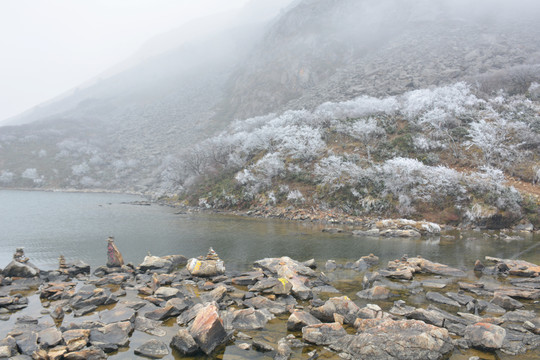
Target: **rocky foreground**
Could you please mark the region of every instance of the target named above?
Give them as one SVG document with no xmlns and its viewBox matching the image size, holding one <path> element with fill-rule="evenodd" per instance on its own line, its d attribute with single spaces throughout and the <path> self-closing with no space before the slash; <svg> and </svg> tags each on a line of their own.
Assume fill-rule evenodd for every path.
<svg viewBox="0 0 540 360">
<path fill-rule="evenodd" d="M 331 357 L 349 359 L 446 359 L 454 354 L 472 349 L 495 353 L 497 358 L 528 353 L 536 354 L 540 348 L 540 318 L 538 314 L 540 295 L 540 266 L 523 261 L 487 257 L 473 265 L 477 281 L 471 281 L 465 271 L 419 257 L 403 257 L 380 266 L 378 256 L 370 255 L 346 264 L 327 261 L 323 272 L 316 270 L 315 261 L 299 262 L 287 257 L 263 259 L 255 262 L 253 270 L 245 273 L 227 273 L 224 263 L 212 249 L 206 256 L 190 259 L 177 255 L 160 257 L 148 255 L 139 266 L 125 265 L 111 237 L 108 247 L 108 265 L 97 268 L 90 276 L 90 267 L 80 261 L 69 265 L 61 256 L 58 270 L 40 271 L 27 260 L 22 249 L 18 249 L 12 262 L 4 269 L 0 289 L 0 318 L 10 325 L 0 343 L 0 358 L 25 359 L 102 359 L 121 354 L 140 333 L 151 338 L 135 347 L 134 354 L 147 358 L 217 356 L 222 357 L 225 346 L 232 346 L 246 358 L 253 357 L 253 350 L 275 359 Z M 344 296 L 330 279 L 331 273 L 340 270 L 358 272 L 363 278 L 354 299 Z M 252 332 L 276 325 L 286 327 L 288 334 L 280 339 L 258 338 Z M 39 294 L 40 317 L 29 316 L 24 313 L 34 295 Z M 173 330 L 173 337 L 164 336 Z"/>
</svg>

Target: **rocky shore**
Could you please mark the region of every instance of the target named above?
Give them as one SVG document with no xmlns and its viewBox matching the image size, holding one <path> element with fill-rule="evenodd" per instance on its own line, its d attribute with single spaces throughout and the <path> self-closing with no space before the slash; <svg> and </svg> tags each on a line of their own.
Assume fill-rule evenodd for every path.
<svg viewBox="0 0 540 360">
<path fill-rule="evenodd" d="M 167 201 L 157 201 L 162 205 L 171 206 L 177 209 L 179 214 L 198 212 L 208 212 L 260 218 L 283 219 L 283 220 L 309 222 L 329 226 L 325 231 L 349 233 L 354 235 L 365 236 L 408 237 L 415 237 L 423 235 L 437 235 L 444 230 L 490 230 L 473 223 L 452 225 L 446 224 L 439 224 L 425 220 L 417 221 L 410 219 L 385 219 L 355 216 L 346 213 L 338 209 L 323 210 L 317 207 L 306 208 L 266 206 L 253 207 L 247 210 L 230 210 L 187 206 Z M 502 231 L 502 238 L 507 232 L 540 233 L 540 229 L 535 228 L 529 221 L 523 220 L 510 228 L 495 229 Z M 412 232 L 401 232 L 394 233 L 385 230 L 415 230 Z"/>
<path fill-rule="evenodd" d="M 315 260 L 300 262 L 287 257 L 262 259 L 255 262 L 251 271 L 239 273 L 227 271 L 225 263 L 212 248 L 206 255 L 190 259 L 181 255 L 157 256 L 147 255 L 140 265 L 125 264 L 111 237 L 107 246 L 107 264 L 91 271 L 89 266 L 79 261 L 70 263 L 60 256 L 58 269 L 50 271 L 39 270 L 26 258 L 22 249 L 17 249 L 12 262 L 2 271 L 0 291 L 0 319 L 10 326 L 1 325 L 0 358 L 23 359 L 92 359 L 145 357 L 150 358 L 177 358 L 206 356 L 224 358 L 315 359 L 319 357 L 341 359 L 447 359 L 457 355 L 474 360 L 473 354 L 486 354 L 487 358 L 517 358 L 540 354 L 540 266 L 524 261 L 487 257 L 462 270 L 419 257 L 404 256 L 384 264 L 373 253 L 342 265 L 330 259 L 318 270 Z M 339 272 L 356 274 L 348 285 L 353 291 L 343 292 Z"/>
</svg>

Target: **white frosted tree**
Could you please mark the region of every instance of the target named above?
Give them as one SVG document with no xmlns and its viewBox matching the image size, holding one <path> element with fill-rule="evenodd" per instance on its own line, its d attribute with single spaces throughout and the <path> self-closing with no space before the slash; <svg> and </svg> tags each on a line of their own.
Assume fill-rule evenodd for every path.
<svg viewBox="0 0 540 360">
<path fill-rule="evenodd" d="M 377 125 L 377 120 L 373 118 L 363 119 L 355 121 L 351 126 L 350 131 L 350 135 L 358 139 L 364 144 L 367 154 L 368 161 L 371 161 L 371 153 L 375 146 L 378 141 L 386 135 L 385 130 Z"/>
</svg>

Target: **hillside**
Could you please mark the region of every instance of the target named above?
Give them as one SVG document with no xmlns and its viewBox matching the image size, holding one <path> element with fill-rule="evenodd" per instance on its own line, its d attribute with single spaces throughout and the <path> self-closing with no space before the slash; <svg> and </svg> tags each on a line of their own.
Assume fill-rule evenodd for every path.
<svg viewBox="0 0 540 360">
<path fill-rule="evenodd" d="M 406 92 L 402 95 L 378 98 L 362 96 L 345 102 L 327 102 L 310 111 L 288 111 L 278 116 L 257 117 L 233 123 L 226 131 L 197 145 L 178 167 L 178 181 L 184 188 L 176 200 L 186 204 L 221 209 L 245 208 L 275 214 L 270 208 L 294 207 L 324 211 L 337 210 L 342 213 L 362 217 L 405 217 L 458 225 L 477 225 L 489 228 L 504 228 L 521 221 L 540 226 L 539 186 L 540 170 L 540 98 L 532 96 L 540 85 L 534 84 L 527 95 L 480 97 L 465 82 L 447 86 Z"/>
<path fill-rule="evenodd" d="M 211 207 L 258 206 L 275 200 L 276 205 L 319 206 L 339 209 L 352 214 L 372 213 L 388 216 L 428 217 L 438 211 L 441 221 L 465 222 L 467 212 L 502 216 L 514 222 L 535 212 L 527 197 L 503 187 L 503 176 L 524 192 L 534 192 L 538 160 L 538 86 L 540 82 L 540 5 L 530 0 L 505 1 L 313 0 L 265 2 L 265 7 L 255 6 L 263 0 L 255 0 L 237 14 L 222 18 L 209 18 L 155 38 L 134 57 L 99 78 L 17 117 L 10 126 L 0 127 L 0 183 L 1 187 L 101 189 L 147 193 L 155 196 L 178 194 L 193 204 L 204 198 Z M 426 173 L 407 187 L 397 190 L 383 180 L 398 167 Z M 436 171 L 448 171 L 455 180 L 454 193 L 435 187 L 427 195 L 413 185 L 442 176 Z M 467 97 L 472 104 L 451 97 L 411 112 L 408 97 L 430 98 L 443 91 Z M 477 143 L 486 132 L 504 149 L 485 149 Z M 342 173 L 341 166 L 351 169 L 330 182 L 323 181 L 323 169 Z M 476 179 L 483 179 L 500 190 L 473 190 Z M 264 162 L 278 166 L 261 180 L 256 175 Z M 506 205 L 487 199 L 498 191 L 510 197 Z M 445 200 L 435 206 L 429 200 L 442 190 Z M 259 133 L 266 127 L 275 127 L 276 134 Z M 465 110 L 456 112 L 454 100 Z M 226 200 L 232 190 L 235 199 Z M 245 145 L 243 136 L 253 140 Z M 292 155 L 295 147 L 302 155 Z"/>
</svg>

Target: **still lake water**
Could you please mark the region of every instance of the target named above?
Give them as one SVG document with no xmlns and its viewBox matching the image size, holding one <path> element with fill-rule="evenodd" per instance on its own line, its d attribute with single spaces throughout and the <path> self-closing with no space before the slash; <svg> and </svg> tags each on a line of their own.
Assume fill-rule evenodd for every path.
<svg viewBox="0 0 540 360">
<path fill-rule="evenodd" d="M 215 214 L 177 214 L 177 209 L 158 205 L 140 206 L 129 203 L 143 199 L 137 196 L 112 194 L 23 191 L 1 190 L 0 195 L 0 268 L 6 266 L 11 260 L 16 247 L 24 247 L 26 255 L 39 267 L 46 270 L 57 268 L 59 255 L 63 254 L 68 262 L 80 259 L 91 265 L 92 269 L 106 263 L 106 238 L 112 235 L 126 262 L 140 264 L 148 251 L 154 255 L 182 254 L 188 258 L 206 254 L 209 247 L 213 247 L 224 261 L 228 270 L 242 270 L 249 269 L 254 260 L 269 257 L 289 256 L 301 261 L 313 258 L 323 264 L 328 258 L 343 262 L 357 259 L 370 253 L 380 256 L 382 261 L 391 260 L 406 254 L 411 256 L 419 254 L 428 259 L 471 270 L 475 259 L 482 259 L 486 255 L 507 258 L 515 257 L 534 262 L 540 263 L 539 235 L 527 235 L 521 240 L 508 242 L 498 239 L 488 239 L 481 233 L 457 234 L 456 238 L 412 239 L 361 238 L 342 234 L 321 233 L 322 226 L 305 223 L 266 219 L 257 219 Z"/>
<path fill-rule="evenodd" d="M 238 217 L 215 214 L 179 214 L 177 209 L 158 205 L 138 206 L 132 203 L 145 199 L 135 196 L 107 194 L 11 191 L 1 190 L 0 195 L 0 267 L 5 267 L 11 260 L 16 247 L 24 247 L 27 256 L 39 267 L 46 270 L 58 268 L 58 255 L 63 254 L 68 262 L 80 259 L 90 264 L 92 269 L 106 262 L 106 238 L 113 235 L 125 261 L 140 264 L 148 251 L 155 255 L 180 254 L 190 257 L 204 255 L 211 245 L 225 262 L 227 270 L 250 270 L 253 261 L 266 257 L 277 257 L 286 255 L 298 260 L 316 259 L 323 270 L 326 259 L 333 259 L 340 263 L 355 260 L 372 252 L 381 258 L 381 265 L 404 254 L 417 255 L 467 270 L 471 280 L 475 277 L 472 271 L 474 261 L 487 255 L 506 258 L 516 257 L 540 264 L 540 235 L 527 234 L 521 240 L 505 241 L 486 237 L 483 232 L 456 233 L 449 237 L 422 239 L 405 239 L 365 238 L 322 232 L 323 226 L 308 223 Z M 279 339 L 289 334 L 286 327 L 287 314 L 270 321 L 263 330 L 245 331 L 255 339 L 275 345 Z M 350 270 L 327 273 L 333 284 L 344 294 L 352 296 L 361 288 L 361 274 Z M 0 339 L 5 336 L 20 315 L 29 315 L 47 322 L 48 316 L 42 314 L 43 307 L 38 294 L 30 294 L 28 307 L 0 325 Z M 240 359 L 261 360 L 272 359 L 268 355 L 252 350 L 246 351 L 230 344 L 208 359 L 236 360 Z M 135 330 L 128 347 L 110 355 L 110 359 L 120 360 L 137 358 L 133 350 L 154 337 Z M 495 355 L 471 350 L 462 352 L 456 348 L 449 360 L 465 360 L 473 356 L 493 360 Z M 166 335 L 159 339 L 168 344 L 179 327 L 173 321 L 164 322 Z M 415 306 L 425 306 L 425 299 L 414 295 L 404 300 Z M 308 358 L 309 347 L 295 349 L 292 358 Z M 540 358 L 538 350 L 511 359 L 528 360 Z M 321 359 L 338 360 L 340 356 L 320 349 Z M 185 358 L 174 352 L 163 359 L 183 359 L 196 360 L 197 357 Z M 86 316 L 85 320 L 98 320 L 102 309 Z M 128 291 L 126 300 L 137 300 L 136 292 Z M 67 314 L 63 322 L 68 323 L 74 320 L 73 314 Z M 387 311 L 391 306 L 391 302 L 378 302 Z M 449 284 L 448 291 L 457 291 L 456 284 Z M 360 306 L 364 306 L 368 300 L 355 300 Z M 527 304 L 528 308 L 537 309 L 537 305 Z"/>
</svg>

